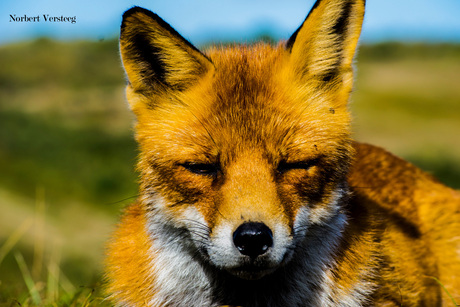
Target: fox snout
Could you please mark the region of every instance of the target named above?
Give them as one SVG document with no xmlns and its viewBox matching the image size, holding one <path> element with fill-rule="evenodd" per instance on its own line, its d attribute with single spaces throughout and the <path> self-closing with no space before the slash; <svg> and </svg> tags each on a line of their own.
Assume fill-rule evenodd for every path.
<svg viewBox="0 0 460 307">
<path fill-rule="evenodd" d="M 252 258 L 256 258 L 257 256 L 265 254 L 269 248 L 273 247 L 273 234 L 270 228 L 263 223 L 248 222 L 243 224 L 237 228 L 233 234 L 233 242 L 236 247 L 241 254 Z"/>
<path fill-rule="evenodd" d="M 280 225 L 273 230 L 263 222 L 258 222 L 244 221 L 232 232 L 230 227 L 220 226 L 215 229 L 214 234 L 210 238 L 210 243 L 207 248 L 210 264 L 218 267 L 234 275 L 244 279 L 258 279 L 274 271 L 281 266 L 287 256 L 291 242 L 289 233 Z"/>
</svg>

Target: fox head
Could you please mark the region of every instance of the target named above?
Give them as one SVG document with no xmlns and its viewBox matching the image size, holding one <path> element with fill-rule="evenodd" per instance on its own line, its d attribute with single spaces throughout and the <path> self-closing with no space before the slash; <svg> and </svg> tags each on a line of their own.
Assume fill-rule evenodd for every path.
<svg viewBox="0 0 460 307">
<path fill-rule="evenodd" d="M 136 136 L 140 149 L 138 168 L 141 175 L 141 197 L 153 236 L 161 224 L 163 230 L 176 233 L 170 240 L 181 238 L 181 244 L 205 263 L 246 279 L 260 278 L 288 262 L 295 255 L 298 242 L 308 240 L 310 229 L 325 227 L 342 212 L 340 199 L 347 194 L 346 175 L 353 154 L 350 136 L 350 120 L 347 104 L 352 86 L 352 63 L 360 32 L 364 13 L 364 0 L 318 0 L 303 23 L 288 41 L 275 46 L 261 44 L 250 46 L 212 47 L 204 52 L 198 50 L 155 14 L 138 7 L 128 10 L 123 17 L 120 40 L 121 55 L 128 79 L 127 98 L 137 119 Z"/>
</svg>

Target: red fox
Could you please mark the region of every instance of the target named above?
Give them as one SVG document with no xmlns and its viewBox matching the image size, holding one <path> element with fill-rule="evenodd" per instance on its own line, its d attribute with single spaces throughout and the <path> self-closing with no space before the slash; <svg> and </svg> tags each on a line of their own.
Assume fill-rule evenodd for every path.
<svg viewBox="0 0 460 307">
<path fill-rule="evenodd" d="M 107 291 L 111 300 L 120 306 L 451 306 L 460 301 L 460 193 L 445 186 L 412 165 L 379 148 L 353 141 L 350 135 L 350 117 L 347 107 L 353 79 L 352 66 L 364 15 L 365 0 L 318 0 L 299 29 L 286 41 L 274 46 L 262 43 L 249 46 L 211 47 L 204 52 L 198 50 L 155 14 L 137 6 L 123 14 L 120 39 L 121 58 L 128 78 L 127 99 L 137 119 L 136 136 L 139 147 L 140 196 L 136 202 L 127 208 L 109 246 L 106 263 Z"/>
</svg>

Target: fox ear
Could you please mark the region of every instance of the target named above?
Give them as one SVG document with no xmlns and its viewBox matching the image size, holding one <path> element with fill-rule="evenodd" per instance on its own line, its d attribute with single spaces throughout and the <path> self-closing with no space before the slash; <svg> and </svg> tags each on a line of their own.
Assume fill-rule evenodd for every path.
<svg viewBox="0 0 460 307">
<path fill-rule="evenodd" d="M 120 48 L 122 60 L 131 86 L 135 91 L 162 91 L 167 90 L 182 91 L 192 85 L 214 67 L 211 61 L 197 49 L 180 35 L 170 26 L 157 15 L 145 9 L 138 7 L 134 7 L 124 13 L 121 27 L 120 40 Z"/>
<path fill-rule="evenodd" d="M 307 79 L 324 85 L 330 82 L 334 83 L 349 80 L 351 88 L 352 72 L 352 63 L 361 30 L 364 14 L 365 0 L 318 0 L 303 23 L 291 37 L 288 41 L 286 45 L 287 50 L 291 52 L 290 59 L 291 66 L 297 76 L 303 83 Z"/>
</svg>

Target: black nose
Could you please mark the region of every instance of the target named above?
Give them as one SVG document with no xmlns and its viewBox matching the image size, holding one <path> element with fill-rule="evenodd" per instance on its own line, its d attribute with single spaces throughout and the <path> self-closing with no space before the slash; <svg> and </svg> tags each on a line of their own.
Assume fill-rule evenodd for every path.
<svg viewBox="0 0 460 307">
<path fill-rule="evenodd" d="M 235 245 L 241 254 L 254 258 L 265 253 L 273 244 L 273 235 L 271 230 L 266 225 L 262 223 L 249 222 L 241 225 L 237 228 L 233 234 L 233 241 Z"/>
</svg>

